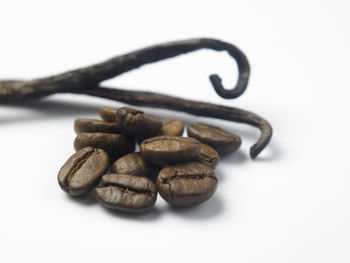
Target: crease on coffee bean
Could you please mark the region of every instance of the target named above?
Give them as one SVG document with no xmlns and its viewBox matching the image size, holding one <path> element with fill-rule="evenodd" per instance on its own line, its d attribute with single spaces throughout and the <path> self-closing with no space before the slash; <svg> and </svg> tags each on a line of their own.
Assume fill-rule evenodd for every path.
<svg viewBox="0 0 350 263">
<path fill-rule="evenodd" d="M 69 172 L 66 177 L 64 181 L 64 186 L 69 192 L 69 182 L 75 174 L 82 166 L 94 152 L 97 152 L 97 149 L 93 149 L 88 152 L 85 152 L 85 154 L 76 160 L 78 160 L 78 161 L 77 165 L 71 170 Z"/>
<path fill-rule="evenodd" d="M 125 128 L 125 119 L 127 115 L 129 112 L 125 112 L 122 116 L 121 121 L 121 126 L 124 130 Z"/>
<path fill-rule="evenodd" d="M 162 183 L 165 184 L 169 184 L 169 182 L 178 179 L 183 179 L 181 178 L 192 179 L 199 179 L 199 180 L 207 178 L 215 178 L 213 179 L 217 180 L 217 178 L 211 174 L 206 173 L 202 173 L 193 175 L 184 175 L 178 176 L 179 171 L 175 171 L 174 175 L 171 176 L 167 178 L 162 178 Z"/>
<path fill-rule="evenodd" d="M 170 182 L 165 183 L 167 184 L 169 188 L 170 197 L 174 202 L 175 200 L 174 195 L 174 191 L 172 191 Z"/>
<path fill-rule="evenodd" d="M 135 188 L 125 187 L 124 185 L 116 183 L 110 182 L 104 183 L 104 184 L 98 187 L 99 188 L 112 187 L 116 187 L 120 189 L 124 192 L 131 192 L 139 194 L 145 194 L 151 196 L 153 198 L 155 198 L 154 193 L 150 190 L 140 190 Z"/>
<path fill-rule="evenodd" d="M 159 141 L 167 141 L 171 140 L 174 141 L 178 141 L 187 143 L 196 145 L 199 143 L 196 141 L 190 140 L 190 139 L 188 140 L 186 139 L 190 137 L 183 137 L 181 138 L 158 138 L 154 139 L 152 138 L 144 141 L 144 144 L 153 143 Z M 194 139 L 193 137 L 192 139 Z"/>
<path fill-rule="evenodd" d="M 200 153 L 199 155 L 199 159 L 202 159 L 200 158 L 204 159 L 204 161 L 211 163 L 215 160 L 216 160 L 218 159 L 213 157 L 211 158 L 210 156 L 203 153 Z"/>
</svg>

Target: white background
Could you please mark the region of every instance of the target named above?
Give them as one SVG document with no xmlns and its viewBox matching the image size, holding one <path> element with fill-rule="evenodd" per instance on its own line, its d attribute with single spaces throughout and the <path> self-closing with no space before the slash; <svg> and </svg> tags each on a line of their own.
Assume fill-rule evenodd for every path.
<svg viewBox="0 0 350 263">
<path fill-rule="evenodd" d="M 12 106 L 0 106 L 0 180 L 0 262 L 105 262 L 259 262 L 338 262 L 350 262 L 350 150 L 350 6 L 349 1 L 255 1 L 251 0 L 237 1 L 33 1 L 0 0 L 0 78 L 21 78 L 28 79 L 45 76 L 92 64 L 129 51 L 165 41 L 198 37 L 213 37 L 230 42 L 241 48 L 248 56 L 252 69 L 249 86 L 245 94 L 236 100 L 224 100 L 217 96 L 207 79 L 210 73 L 220 73 L 226 87 L 231 87 L 236 79 L 236 66 L 225 52 L 201 51 L 144 67 L 109 81 L 108 85 L 129 89 L 150 90 L 188 98 L 239 107 L 255 112 L 269 120 L 274 128 L 274 135 L 270 145 L 254 162 L 248 158 L 249 147 L 258 139 L 259 131 L 246 125 L 195 117 L 183 113 L 145 108 L 148 113 L 181 119 L 188 123 L 199 120 L 220 126 L 241 135 L 243 143 L 239 152 L 223 158 L 217 170 L 219 186 L 214 197 L 206 203 L 191 209 L 173 209 L 159 198 L 153 211 L 141 216 L 126 216 L 111 212 L 99 206 L 91 196 L 83 198 L 71 198 L 61 191 L 57 183 L 57 173 L 61 166 L 73 152 L 73 120 L 78 117 L 95 118 L 100 106 L 120 107 L 122 103 L 67 94 L 53 96 L 42 101 Z"/>
</svg>

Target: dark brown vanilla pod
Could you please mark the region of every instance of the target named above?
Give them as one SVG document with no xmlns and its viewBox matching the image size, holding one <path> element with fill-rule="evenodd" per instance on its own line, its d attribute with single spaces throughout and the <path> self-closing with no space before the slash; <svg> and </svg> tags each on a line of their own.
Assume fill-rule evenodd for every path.
<svg viewBox="0 0 350 263">
<path fill-rule="evenodd" d="M 218 51 L 227 51 L 230 56 L 236 60 L 239 74 L 237 84 L 234 88 L 230 90 L 226 89 L 222 86 L 220 77 L 216 74 L 210 75 L 210 80 L 214 88 L 218 95 L 224 98 L 234 98 L 240 96 L 245 90 L 248 83 L 250 72 L 249 62 L 243 52 L 235 46 L 229 43 L 214 39 L 204 38 L 191 39 L 169 42 L 152 46 L 112 58 L 104 62 L 53 76 L 29 81 L 11 80 L 5 80 L 0 83 L 0 103 L 11 103 L 33 99 L 46 96 L 58 92 L 71 92 L 84 90 L 106 80 L 122 74 L 146 64 L 155 62 L 202 49 L 210 49 Z"/>
<path fill-rule="evenodd" d="M 202 49 L 211 49 L 217 51 L 227 51 L 230 56 L 236 60 L 238 68 L 238 80 L 236 86 L 232 89 L 226 89 L 222 86 L 220 77 L 216 75 L 211 75 L 210 80 L 215 90 L 220 97 L 228 99 L 240 96 L 246 89 L 250 73 L 250 68 L 249 63 L 244 53 L 235 46 L 229 43 L 214 39 L 202 38 L 170 42 L 152 46 L 122 55 L 113 58 L 101 63 L 45 78 L 36 79 L 27 81 L 15 80 L 6 80 L 0 81 L 0 104 L 18 104 L 26 101 L 30 101 L 57 93 L 70 93 L 81 94 L 104 98 L 124 102 L 130 105 L 151 107 L 169 109 L 189 113 L 198 116 L 202 116 L 249 124 L 260 129 L 261 135 L 258 141 L 251 147 L 250 154 L 253 159 L 266 147 L 272 136 L 272 127 L 266 120 L 251 112 L 236 108 L 217 105 L 190 100 L 164 95 L 158 93 L 131 91 L 116 89 L 104 88 L 99 85 L 103 81 L 112 78 L 139 67 L 143 65 Z"/>
<path fill-rule="evenodd" d="M 129 91 L 113 88 L 97 87 L 81 92 L 83 94 L 120 101 L 135 106 L 144 106 L 156 108 L 162 108 L 170 110 L 180 111 L 199 116 L 208 117 L 225 120 L 248 124 L 259 129 L 261 134 L 258 140 L 250 149 L 250 156 L 254 159 L 267 146 L 271 139 L 273 130 L 269 122 L 258 115 L 252 112 L 237 108 L 218 105 L 214 104 L 179 98 L 162 94 L 149 92 Z"/>
</svg>

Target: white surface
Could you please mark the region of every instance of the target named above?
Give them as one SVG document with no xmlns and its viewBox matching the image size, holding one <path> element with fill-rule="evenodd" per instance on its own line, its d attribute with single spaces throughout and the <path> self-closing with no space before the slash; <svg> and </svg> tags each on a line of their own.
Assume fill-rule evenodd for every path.
<svg viewBox="0 0 350 263">
<path fill-rule="evenodd" d="M 259 136 L 258 130 L 245 125 L 207 119 L 200 120 L 221 126 L 242 135 L 243 144 L 239 152 L 223 159 L 218 168 L 219 187 L 214 197 L 206 203 L 193 209 L 181 210 L 172 209 L 159 198 L 153 211 L 143 216 L 124 216 L 107 211 L 94 202 L 92 198 L 71 199 L 58 188 L 56 178 L 59 168 L 73 152 L 72 144 L 75 136 L 72 127 L 75 117 L 96 117 L 99 106 L 120 106 L 124 104 L 72 95 L 55 95 L 44 101 L 21 106 L 0 106 L 0 176 L 1 180 L 0 201 L 0 262 L 172 262 L 299 262 L 330 262 L 345 263 L 350 261 L 350 171 L 349 167 L 350 103 L 350 33 L 349 1 L 161 1 L 96 1 L 28 1 L 0 0 L 0 78 L 32 78 L 49 75 L 101 61 L 115 55 L 160 42 L 199 36 L 218 38 L 236 44 L 247 54 L 253 69 L 247 92 L 240 98 L 230 101 L 219 98 L 211 87 L 207 78 L 210 73 L 220 73 L 226 86 L 232 86 L 236 75 L 233 61 L 224 52 L 202 51 L 148 66 L 110 81 L 109 85 L 144 90 L 152 90 L 184 97 L 235 106 L 256 112 L 270 121 L 274 128 L 274 135 L 271 143 L 255 162 L 248 158 L 249 148 Z M 146 109 L 149 113 L 183 119 L 188 123 L 199 119 L 189 115 L 160 110 Z"/>
</svg>

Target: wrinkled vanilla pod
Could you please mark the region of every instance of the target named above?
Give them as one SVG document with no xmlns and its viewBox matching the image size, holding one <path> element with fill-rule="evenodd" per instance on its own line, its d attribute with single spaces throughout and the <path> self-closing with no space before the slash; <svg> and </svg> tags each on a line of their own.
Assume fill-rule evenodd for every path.
<svg viewBox="0 0 350 263">
<path fill-rule="evenodd" d="M 131 105 L 162 108 L 186 112 L 195 115 L 216 118 L 244 123 L 251 125 L 260 129 L 261 135 L 258 141 L 251 147 L 250 154 L 253 159 L 264 149 L 271 139 L 272 133 L 272 127 L 268 122 L 256 114 L 240 109 L 178 98 L 156 93 L 146 92 L 130 91 L 100 87 L 98 83 L 117 76 L 146 64 L 155 62 L 201 49 L 211 49 L 217 51 L 226 51 L 236 60 L 238 68 L 238 80 L 236 86 L 232 89 L 226 89 L 222 86 L 220 77 L 214 74 L 210 76 L 210 80 L 215 90 L 220 97 L 227 99 L 235 98 L 241 95 L 247 87 L 250 71 L 249 63 L 246 57 L 238 48 L 231 44 L 213 39 L 201 38 L 165 43 L 149 47 L 129 53 L 124 55 L 118 56 L 101 63 L 45 78 L 36 79 L 27 81 L 15 80 L 6 80 L 0 81 L 0 104 L 16 104 L 41 98 L 56 93 L 67 93 L 84 94 L 124 102 Z"/>
</svg>

